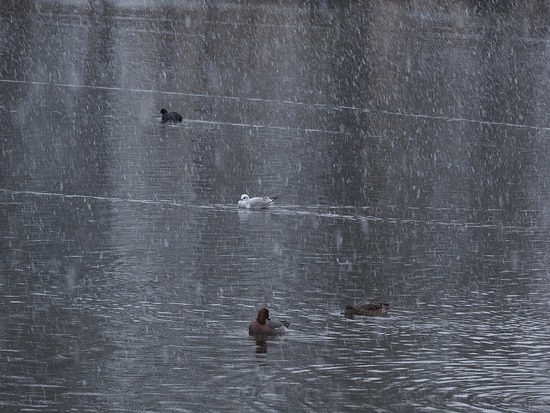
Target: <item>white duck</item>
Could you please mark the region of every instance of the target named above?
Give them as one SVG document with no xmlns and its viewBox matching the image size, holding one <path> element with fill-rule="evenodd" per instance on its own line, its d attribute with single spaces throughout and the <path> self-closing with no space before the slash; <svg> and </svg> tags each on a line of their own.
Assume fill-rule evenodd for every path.
<svg viewBox="0 0 550 413">
<path fill-rule="evenodd" d="M 278 198 L 278 196 L 271 197 L 267 196 L 250 198 L 247 194 L 243 194 L 238 202 L 238 207 L 241 208 L 261 208 L 259 209 L 267 208 L 274 200 Z"/>
</svg>

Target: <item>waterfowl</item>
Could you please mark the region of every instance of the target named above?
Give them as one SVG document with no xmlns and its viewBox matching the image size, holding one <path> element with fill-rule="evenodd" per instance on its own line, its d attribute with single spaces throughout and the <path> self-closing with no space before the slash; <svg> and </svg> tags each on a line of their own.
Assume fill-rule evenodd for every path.
<svg viewBox="0 0 550 413">
<path fill-rule="evenodd" d="M 175 112 L 169 112 L 164 108 L 163 108 L 159 111 L 162 115 L 162 122 L 182 122 L 183 118 L 179 113 Z"/>
<path fill-rule="evenodd" d="M 258 208 L 262 209 L 266 208 L 279 197 L 277 196 L 271 197 L 267 196 L 250 198 L 247 194 L 243 194 L 238 202 L 239 208 Z"/>
<path fill-rule="evenodd" d="M 252 320 L 249 326 L 249 334 L 254 335 L 275 335 L 282 334 L 286 333 L 291 321 L 286 320 L 282 320 L 278 321 L 270 320 L 269 315 L 269 310 L 263 306 L 259 311 L 256 319 Z"/>
<path fill-rule="evenodd" d="M 372 303 L 364 302 L 360 302 L 355 305 L 347 305 L 345 308 L 345 313 L 348 318 L 353 318 L 354 315 L 373 316 L 386 316 L 390 305 L 387 303 L 374 302 Z"/>
</svg>

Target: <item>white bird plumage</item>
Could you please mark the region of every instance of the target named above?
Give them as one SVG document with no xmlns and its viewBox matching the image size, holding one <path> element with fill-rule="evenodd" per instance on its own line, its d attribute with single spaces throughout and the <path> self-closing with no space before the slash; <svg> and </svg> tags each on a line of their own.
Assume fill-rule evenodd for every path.
<svg viewBox="0 0 550 413">
<path fill-rule="evenodd" d="M 247 194 L 243 194 L 238 202 L 238 207 L 241 208 L 261 208 L 259 209 L 267 208 L 274 200 L 278 198 L 278 196 L 271 197 L 267 196 L 250 198 Z"/>
</svg>

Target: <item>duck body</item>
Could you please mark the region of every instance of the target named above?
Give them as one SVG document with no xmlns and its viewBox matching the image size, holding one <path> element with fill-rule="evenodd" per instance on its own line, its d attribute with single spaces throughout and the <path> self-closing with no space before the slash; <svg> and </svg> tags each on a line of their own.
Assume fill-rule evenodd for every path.
<svg viewBox="0 0 550 413">
<path fill-rule="evenodd" d="M 183 121 L 183 116 L 176 112 L 169 112 L 164 108 L 163 108 L 159 111 L 162 115 L 162 121 L 163 123 L 170 122 L 179 123 Z"/>
<path fill-rule="evenodd" d="M 263 209 L 268 207 L 272 202 L 278 198 L 278 196 L 271 197 L 267 196 L 250 198 L 247 194 L 243 194 L 238 202 L 239 208 L 249 208 L 247 209 L 254 208 Z"/>
<path fill-rule="evenodd" d="M 256 319 L 252 320 L 249 326 L 249 335 L 276 335 L 285 334 L 288 330 L 289 325 L 290 327 L 290 321 L 284 320 L 277 321 L 269 319 L 269 310 L 263 306 L 259 311 Z"/>
<path fill-rule="evenodd" d="M 369 316 L 383 316 L 387 315 L 388 311 L 390 305 L 388 303 L 372 302 L 373 303 L 365 302 L 360 302 L 355 305 L 347 305 L 345 308 L 345 313 L 348 318 L 352 318 L 356 315 Z"/>
</svg>

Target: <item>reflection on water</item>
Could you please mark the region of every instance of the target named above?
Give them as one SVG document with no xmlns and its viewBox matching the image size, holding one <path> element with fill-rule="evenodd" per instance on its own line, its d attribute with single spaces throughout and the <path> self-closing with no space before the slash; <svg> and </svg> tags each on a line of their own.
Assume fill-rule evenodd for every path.
<svg viewBox="0 0 550 413">
<path fill-rule="evenodd" d="M 236 410 L 241 411 L 547 411 L 550 357 L 548 252 L 549 248 L 547 83 L 545 51 L 547 11 L 534 4 L 521 7 L 459 1 L 449 5 L 373 2 L 363 5 L 310 2 L 303 6 L 258 4 L 178 5 L 92 3 L 65 5 L 39 1 L 34 4 L 0 5 L 3 65 L 0 69 L 1 150 L 0 155 L 0 394 L 0 406 L 7 411 L 61 411 L 77 407 L 82 411 Z M 263 305 L 292 322 L 288 335 L 260 340 L 248 336 L 247 325 Z M 390 301 L 389 316 L 345 318 L 343 308 L 360 300 Z M 281 194 L 267 211 L 238 210 L 240 194 Z M 183 113 L 183 125 L 160 124 L 160 107 Z"/>
</svg>

